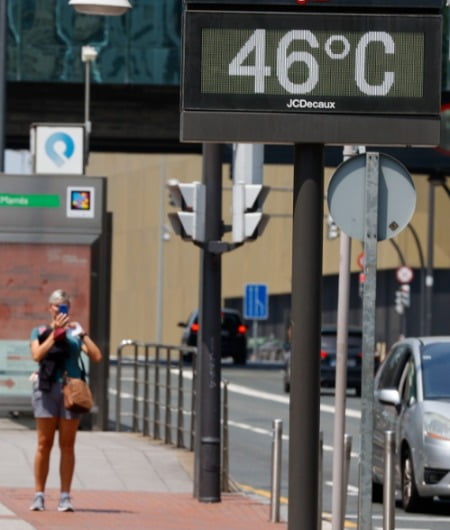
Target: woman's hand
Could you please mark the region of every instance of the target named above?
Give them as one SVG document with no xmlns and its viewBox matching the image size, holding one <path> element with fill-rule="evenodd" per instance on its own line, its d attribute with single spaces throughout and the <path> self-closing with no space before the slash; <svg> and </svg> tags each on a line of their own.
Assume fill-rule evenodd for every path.
<svg viewBox="0 0 450 530">
<path fill-rule="evenodd" d="M 57 314 L 56 314 L 53 320 L 51 327 L 54 329 L 59 328 L 66 328 L 69 322 L 69 317 L 67 314 L 59 313 Z"/>
</svg>

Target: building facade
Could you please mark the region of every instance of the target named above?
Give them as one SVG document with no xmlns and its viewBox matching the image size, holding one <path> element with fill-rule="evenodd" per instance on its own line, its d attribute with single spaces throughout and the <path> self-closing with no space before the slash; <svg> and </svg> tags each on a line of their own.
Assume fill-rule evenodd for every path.
<svg viewBox="0 0 450 530">
<path fill-rule="evenodd" d="M 179 109 L 181 0 L 135 0 L 129 13 L 122 17 L 93 17 L 78 15 L 64 2 L 57 0 L 16 0 L 8 2 L 7 89 L 5 123 L 7 148 L 28 149 L 30 124 L 37 122 L 78 123 L 83 121 L 84 100 L 82 46 L 89 44 L 97 49 L 98 57 L 92 70 L 91 118 L 93 125 L 87 175 L 108 177 L 107 207 L 113 217 L 110 348 L 112 353 L 123 338 L 178 344 L 181 332 L 178 326 L 199 303 L 199 248 L 176 237 L 168 226 L 167 213 L 171 211 L 166 184 L 171 177 L 187 182 L 202 179 L 201 145 L 179 143 Z M 380 242 L 378 250 L 377 312 L 377 341 L 391 343 L 401 334 L 419 334 L 424 317 L 424 274 L 434 277 L 431 308 L 433 333 L 450 333 L 446 312 L 450 299 L 450 261 L 449 200 L 445 179 L 450 171 L 450 157 L 445 145 L 440 149 L 378 149 L 396 155 L 412 171 L 417 193 L 417 206 L 409 227 L 391 241 Z M 293 172 L 291 146 L 265 146 L 264 184 L 272 188 L 264 208 L 271 218 L 263 236 L 223 256 L 222 298 L 224 304 L 241 309 L 245 283 L 267 283 L 270 296 L 269 321 L 260 324 L 260 334 L 283 339 L 290 312 Z M 325 207 L 323 247 L 323 319 L 327 324 L 336 320 L 339 238 L 328 239 L 328 214 Z M 396 270 L 403 263 L 415 270 L 411 290 L 411 305 L 402 316 L 395 312 Z M 350 323 L 361 324 L 361 305 L 358 257 L 363 250 L 359 241 L 352 242 Z M 231 187 L 229 150 L 225 150 L 222 181 L 224 224 L 231 223 Z M 335 167 L 342 159 L 342 148 L 326 148 L 324 183 L 325 190 Z M 443 102 L 447 99 L 447 57 L 444 53 Z"/>
</svg>

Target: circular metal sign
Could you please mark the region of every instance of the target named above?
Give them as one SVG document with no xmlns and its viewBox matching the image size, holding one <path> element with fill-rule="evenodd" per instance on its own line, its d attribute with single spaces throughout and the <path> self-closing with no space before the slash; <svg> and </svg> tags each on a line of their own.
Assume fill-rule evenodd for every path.
<svg viewBox="0 0 450 530">
<path fill-rule="evenodd" d="M 410 283 L 412 281 L 413 277 L 414 276 L 413 271 L 410 267 L 406 266 L 402 266 L 397 269 L 396 274 L 397 281 L 402 284 Z"/>
<path fill-rule="evenodd" d="M 391 156 L 379 153 L 378 218 L 377 240 L 381 241 L 393 237 L 403 230 L 410 220 L 414 212 L 416 201 L 416 195 L 414 183 L 408 171 L 401 163 Z M 330 181 L 327 194 L 328 207 L 333 219 L 339 228 L 350 237 L 364 241 L 365 194 L 366 153 L 351 158 L 338 166 Z"/>
</svg>

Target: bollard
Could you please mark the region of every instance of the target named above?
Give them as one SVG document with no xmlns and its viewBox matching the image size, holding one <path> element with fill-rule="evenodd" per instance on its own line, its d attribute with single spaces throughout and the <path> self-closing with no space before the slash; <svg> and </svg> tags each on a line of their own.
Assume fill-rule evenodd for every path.
<svg viewBox="0 0 450 530">
<path fill-rule="evenodd" d="M 385 431 L 385 467 L 384 476 L 383 499 L 383 510 L 384 530 L 395 530 L 395 446 L 395 435 L 393 431 Z"/>
<path fill-rule="evenodd" d="M 319 479 L 318 482 L 318 517 L 317 526 L 318 530 L 322 530 L 322 514 L 323 492 L 323 433 L 324 432 L 320 431 L 319 436 L 319 450 L 318 475 Z"/>
<path fill-rule="evenodd" d="M 342 511 L 341 511 L 343 518 L 342 524 L 342 528 L 344 528 L 345 517 L 347 501 L 347 497 L 349 477 L 349 470 L 351 457 L 352 439 L 352 435 L 345 434 L 344 437 L 344 459 L 345 457 L 344 466 L 343 489 L 342 494 Z"/>
<path fill-rule="evenodd" d="M 271 489 L 271 522 L 280 522 L 280 498 L 281 476 L 281 465 L 282 443 L 282 419 L 274 419 L 273 422 L 272 458 Z"/>
</svg>

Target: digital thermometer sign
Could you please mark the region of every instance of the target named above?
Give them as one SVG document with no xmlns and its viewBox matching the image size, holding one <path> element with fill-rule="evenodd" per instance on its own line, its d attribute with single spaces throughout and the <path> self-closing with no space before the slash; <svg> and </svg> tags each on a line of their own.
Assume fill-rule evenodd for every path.
<svg viewBox="0 0 450 530">
<path fill-rule="evenodd" d="M 283 126 L 282 116 L 287 116 L 286 125 L 290 131 L 294 117 L 297 129 L 314 125 L 320 116 L 334 132 L 325 135 L 323 142 L 346 143 L 351 135 L 346 133 L 348 116 L 373 118 L 374 123 L 378 121 L 384 125 L 388 117 L 396 118 L 398 127 L 407 118 L 421 121 L 436 131 L 440 106 L 441 32 L 441 16 L 433 14 L 324 13 L 294 12 L 196 11 L 185 12 L 182 105 L 182 139 L 195 140 L 189 137 L 197 127 L 192 120 L 196 115 L 206 137 L 200 140 L 233 141 L 277 141 L 270 131 L 270 118 L 276 130 Z M 410 131 L 397 141 L 390 140 L 386 143 L 415 143 Z M 266 137 L 252 139 L 248 136 L 252 127 L 258 127 L 254 134 Z M 227 119 L 233 117 L 236 137 L 224 138 L 234 132 Z M 213 121 L 223 119 L 223 134 L 218 131 L 220 124 Z M 416 135 L 419 144 L 424 140 L 422 132 Z M 293 131 L 293 142 L 303 136 Z M 287 140 L 285 131 L 281 142 Z"/>
</svg>

